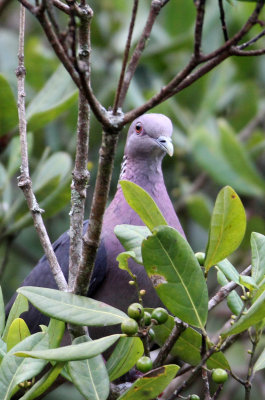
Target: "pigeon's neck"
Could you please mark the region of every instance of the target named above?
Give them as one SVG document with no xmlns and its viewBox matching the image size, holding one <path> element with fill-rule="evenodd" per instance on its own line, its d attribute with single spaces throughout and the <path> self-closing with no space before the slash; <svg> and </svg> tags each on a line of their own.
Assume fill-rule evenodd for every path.
<svg viewBox="0 0 265 400">
<path fill-rule="evenodd" d="M 157 158 L 156 160 L 147 158 L 131 159 L 125 155 L 123 158 L 119 180 L 128 180 L 147 188 L 150 184 L 150 186 L 160 184 L 164 182 L 163 178 L 162 169 L 162 161 L 163 157 Z"/>
</svg>

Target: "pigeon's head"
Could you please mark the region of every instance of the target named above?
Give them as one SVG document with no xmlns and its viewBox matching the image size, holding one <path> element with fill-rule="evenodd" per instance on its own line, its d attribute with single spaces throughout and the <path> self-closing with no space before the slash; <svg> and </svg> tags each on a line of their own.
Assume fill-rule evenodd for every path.
<svg viewBox="0 0 265 400">
<path fill-rule="evenodd" d="M 170 119 L 162 114 L 153 114 L 144 114 L 133 121 L 129 129 L 125 149 L 125 155 L 131 158 L 162 158 L 166 153 L 172 156 L 173 154 L 173 145 L 171 139 L 173 127 Z"/>
</svg>

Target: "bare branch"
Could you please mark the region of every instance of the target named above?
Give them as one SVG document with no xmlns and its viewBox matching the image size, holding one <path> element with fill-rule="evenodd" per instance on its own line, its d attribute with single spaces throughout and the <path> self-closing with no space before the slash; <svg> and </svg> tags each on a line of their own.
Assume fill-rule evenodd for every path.
<svg viewBox="0 0 265 400">
<path fill-rule="evenodd" d="M 67 14 L 70 15 L 70 10 L 69 6 L 65 4 L 59 0 L 52 0 L 55 7 Z"/>
<path fill-rule="evenodd" d="M 222 28 L 223 33 L 224 37 L 224 40 L 227 41 L 229 40 L 228 32 L 225 19 L 225 14 L 223 4 L 223 0 L 218 0 L 220 13 L 220 17 Z"/>
<path fill-rule="evenodd" d="M 197 8 L 197 12 L 195 28 L 194 39 L 194 57 L 196 58 L 200 58 L 201 51 L 202 35 L 204 19 L 205 11 L 205 4 L 206 0 L 196 0 L 195 5 Z"/>
<path fill-rule="evenodd" d="M 175 324 L 169 336 L 164 344 L 161 348 L 155 360 L 154 359 L 153 367 L 156 368 L 160 366 L 164 363 L 166 359 L 173 347 L 176 342 L 180 336 L 182 332 L 188 328 L 188 325 L 182 321 L 177 318 L 175 318 Z"/>
<path fill-rule="evenodd" d="M 115 99 L 113 109 L 113 113 L 116 114 L 118 107 L 120 97 L 121 93 L 121 89 L 124 82 L 124 78 L 130 50 L 131 46 L 132 36 L 134 28 L 135 22 L 138 6 L 139 0 L 134 0 L 134 3 L 132 13 L 131 20 L 128 33 L 124 55 L 123 60 L 122 67 Z"/>
<path fill-rule="evenodd" d="M 27 141 L 27 126 L 25 110 L 25 76 L 26 72 L 24 64 L 24 45 L 25 23 L 25 9 L 22 4 L 20 7 L 20 27 L 19 38 L 18 67 L 16 72 L 18 83 L 18 104 L 19 124 L 19 128 L 21 148 L 21 174 L 18 179 L 18 186 L 22 189 L 33 218 L 35 228 L 38 234 L 43 248 L 50 265 L 54 277 L 59 289 L 66 291 L 68 287 L 66 281 L 59 265 L 51 244 L 50 240 L 43 222 L 41 214 L 44 211 L 40 209 L 32 189 L 32 184 L 29 173 Z"/>
<path fill-rule="evenodd" d="M 113 168 L 114 159 L 119 133 L 119 131 L 114 130 L 110 131 L 103 131 L 102 138 L 102 142 L 99 155 L 99 162 L 97 178 L 92 203 L 89 220 L 89 227 L 83 239 L 83 250 L 82 259 L 80 264 L 77 278 L 75 284 L 74 293 L 82 295 L 86 295 L 88 290 L 90 280 L 92 273 L 97 251 L 99 244 L 103 218 L 104 213 L 109 193 L 110 182 Z"/>
<path fill-rule="evenodd" d="M 255 36 L 255 37 L 239 46 L 238 47 L 239 50 L 242 50 L 250 45 L 251 45 L 256 42 L 261 38 L 264 37 L 265 33 L 265 29 L 264 29 L 260 32 L 261 33 Z"/>
<path fill-rule="evenodd" d="M 119 97 L 118 107 L 122 107 L 126 95 L 131 81 L 133 77 L 139 62 L 141 56 L 145 48 L 147 40 L 149 39 L 154 23 L 162 8 L 166 3 L 161 2 L 161 0 L 152 0 L 149 14 L 144 28 L 142 34 L 134 51 L 126 71 Z"/>
<path fill-rule="evenodd" d="M 221 288 L 210 300 L 208 304 L 208 311 L 212 310 L 212 309 L 225 299 L 237 286 L 238 288 L 238 284 L 234 282 L 229 282 L 229 283 Z M 243 275 L 249 275 L 249 274 L 251 270 L 251 265 L 250 265 L 240 274 Z"/>
</svg>

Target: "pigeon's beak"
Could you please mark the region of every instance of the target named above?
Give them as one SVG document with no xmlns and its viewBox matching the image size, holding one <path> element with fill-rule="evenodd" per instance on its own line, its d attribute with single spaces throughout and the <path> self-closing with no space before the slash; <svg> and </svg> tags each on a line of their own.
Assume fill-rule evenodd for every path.
<svg viewBox="0 0 265 400">
<path fill-rule="evenodd" d="M 166 136 L 161 136 L 156 139 L 157 144 L 170 156 L 172 156 L 174 152 L 174 149 L 171 138 Z"/>
</svg>

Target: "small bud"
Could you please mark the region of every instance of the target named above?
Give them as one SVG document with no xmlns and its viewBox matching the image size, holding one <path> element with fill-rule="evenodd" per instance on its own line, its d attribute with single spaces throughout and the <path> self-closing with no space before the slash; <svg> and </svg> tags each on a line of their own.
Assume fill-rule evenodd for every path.
<svg viewBox="0 0 265 400">
<path fill-rule="evenodd" d="M 130 286 L 131 285 L 135 285 L 135 281 L 131 281 L 133 280 L 129 281 Z"/>
<path fill-rule="evenodd" d="M 230 325 L 232 325 L 236 322 L 233 320 L 232 320 L 230 321 Z"/>
<path fill-rule="evenodd" d="M 237 318 L 236 315 L 231 315 L 231 319 L 234 320 Z"/>
<path fill-rule="evenodd" d="M 242 295 L 240 296 L 243 301 L 247 299 L 246 298 L 244 295 Z"/>
<path fill-rule="evenodd" d="M 249 349 L 247 352 L 249 353 L 247 354 L 251 354 L 249 355 L 253 354 L 252 350 Z"/>
<path fill-rule="evenodd" d="M 140 295 L 143 296 L 146 294 L 146 290 L 145 289 L 141 289 L 143 290 L 140 290 Z"/>
</svg>

